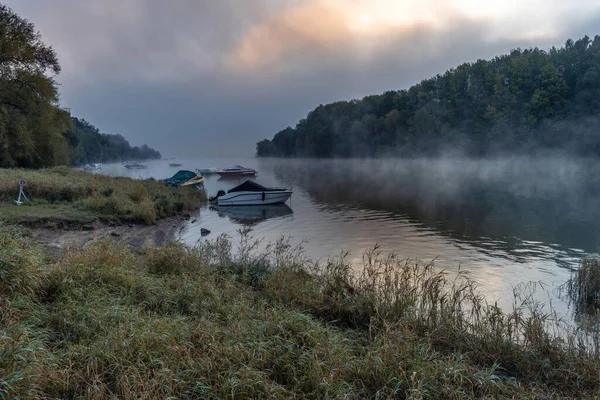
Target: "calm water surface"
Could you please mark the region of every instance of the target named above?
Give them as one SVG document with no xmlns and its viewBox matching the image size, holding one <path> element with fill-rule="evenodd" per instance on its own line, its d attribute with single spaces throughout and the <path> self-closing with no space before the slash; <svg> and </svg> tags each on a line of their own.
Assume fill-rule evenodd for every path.
<svg viewBox="0 0 600 400">
<path fill-rule="evenodd" d="M 168 167 L 169 160 L 148 162 L 146 170 L 128 170 L 121 164 L 106 165 L 102 173 L 144 178 L 167 178 L 180 169 L 229 166 L 240 163 L 259 170 L 256 181 L 267 186 L 293 187 L 294 194 L 285 206 L 218 208 L 205 205 L 197 212 L 197 222 L 185 225 L 181 238 L 192 245 L 200 239 L 200 227 L 212 230 L 209 239 L 223 233 L 236 237 L 241 225 L 251 225 L 254 237 L 271 241 L 282 235 L 290 235 L 294 244 L 305 240 L 304 248 L 311 259 L 317 261 L 349 251 L 349 259 L 360 269 L 363 252 L 377 243 L 383 251 L 393 251 L 403 257 L 428 261 L 435 259 L 436 267 L 451 270 L 461 269 L 468 272 L 488 298 L 506 306 L 512 303 L 512 288 L 523 282 L 543 282 L 547 289 L 536 294 L 541 301 L 551 300 L 558 312 L 568 313 L 567 305 L 556 296 L 556 288 L 565 282 L 583 254 L 597 251 L 600 237 L 600 163 L 592 160 L 559 158 L 508 158 L 494 160 L 448 159 L 388 160 L 216 159 L 178 160 L 183 167 Z M 205 187 L 210 195 L 242 182 L 211 176 L 206 178 Z"/>
</svg>

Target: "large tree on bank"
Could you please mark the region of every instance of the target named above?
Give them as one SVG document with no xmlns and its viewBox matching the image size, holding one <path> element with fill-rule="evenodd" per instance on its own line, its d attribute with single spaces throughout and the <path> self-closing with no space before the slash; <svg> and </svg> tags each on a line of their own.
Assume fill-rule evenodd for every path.
<svg viewBox="0 0 600 400">
<path fill-rule="evenodd" d="M 32 23 L 20 17 L 9 8 L 0 3 L 0 167 L 17 167 L 36 168 L 68 164 L 75 165 L 93 162 L 111 162 L 132 159 L 152 159 L 161 157 L 159 152 L 145 145 L 132 147 L 123 136 L 101 133 L 96 127 L 84 120 L 71 117 L 70 113 L 59 106 L 57 85 L 55 79 L 61 70 L 55 51 L 49 46 L 45 45 Z"/>
<path fill-rule="evenodd" d="M 68 163 L 68 145 L 62 133 L 69 129 L 71 123 L 68 112 L 59 107 L 57 86 L 54 77 L 61 71 L 55 51 L 43 43 L 40 35 L 35 29 L 32 23 L 16 14 L 8 7 L 0 4 L 0 167 L 40 167 Z"/>
</svg>

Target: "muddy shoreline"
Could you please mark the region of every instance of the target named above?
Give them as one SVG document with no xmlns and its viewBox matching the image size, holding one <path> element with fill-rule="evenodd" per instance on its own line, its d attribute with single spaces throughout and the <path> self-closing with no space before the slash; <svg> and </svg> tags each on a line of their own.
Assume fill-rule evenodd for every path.
<svg viewBox="0 0 600 400">
<path fill-rule="evenodd" d="M 32 227 L 26 228 L 31 232 L 31 236 L 35 241 L 48 248 L 55 254 L 59 254 L 67 250 L 75 250 L 85 247 L 88 242 L 103 238 L 110 238 L 118 242 L 123 242 L 134 248 L 153 247 L 160 247 L 170 240 L 175 240 L 189 217 L 179 216 L 172 216 L 157 221 L 152 225 L 125 223 L 117 223 L 110 221 L 97 220 L 80 228 L 62 228 Z"/>
</svg>

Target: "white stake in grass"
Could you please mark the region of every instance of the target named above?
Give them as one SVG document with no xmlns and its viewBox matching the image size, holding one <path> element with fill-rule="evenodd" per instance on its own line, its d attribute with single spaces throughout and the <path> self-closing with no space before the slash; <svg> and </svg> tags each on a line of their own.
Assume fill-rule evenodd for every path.
<svg viewBox="0 0 600 400">
<path fill-rule="evenodd" d="M 20 187 L 18 196 L 18 199 L 14 202 L 19 206 L 23 203 L 21 200 L 22 196 L 26 201 L 29 201 L 23 191 L 23 187 L 26 185 L 26 181 L 24 180 L 19 181 Z"/>
</svg>

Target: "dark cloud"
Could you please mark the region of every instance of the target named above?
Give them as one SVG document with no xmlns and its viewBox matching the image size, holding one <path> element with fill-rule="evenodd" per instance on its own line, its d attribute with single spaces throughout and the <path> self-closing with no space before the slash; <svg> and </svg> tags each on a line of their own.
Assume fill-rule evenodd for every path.
<svg viewBox="0 0 600 400">
<path fill-rule="evenodd" d="M 242 33 L 255 21 L 267 13 L 266 2 L 257 0 L 239 2 L 232 0 L 181 0 L 170 2 L 159 0 L 56 0 L 49 2 L 34 0 L 17 0 L 13 6 L 32 20 L 41 31 L 45 39 L 57 49 L 63 61 L 65 73 L 71 79 L 78 78 L 86 81 L 95 79 L 110 80 L 147 80 L 151 81 L 170 80 L 209 71 L 217 64 L 223 49 L 231 47 Z"/>
<path fill-rule="evenodd" d="M 567 37 L 577 38 L 585 34 L 593 35 L 600 13 L 573 11 L 572 15 L 562 9 L 562 23 L 548 17 L 545 24 L 535 24 L 536 18 L 521 18 L 509 26 L 488 16 L 476 17 L 466 15 L 456 8 L 434 5 L 443 2 L 430 1 L 431 13 L 402 24 L 370 23 L 369 16 L 351 12 L 361 0 L 245 0 L 181 0 L 169 2 L 161 0 L 12 0 L 4 2 L 36 24 L 46 41 L 56 48 L 63 66 L 60 80 L 63 106 L 70 107 L 74 115 L 84 117 L 106 132 L 122 133 L 134 144 L 147 143 L 170 155 L 252 155 L 255 142 L 297 121 L 318 104 L 406 87 L 463 62 L 492 57 L 516 47 L 561 45 Z"/>
</svg>

